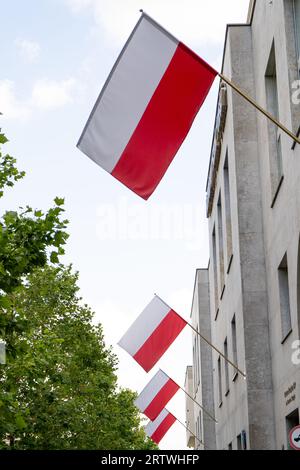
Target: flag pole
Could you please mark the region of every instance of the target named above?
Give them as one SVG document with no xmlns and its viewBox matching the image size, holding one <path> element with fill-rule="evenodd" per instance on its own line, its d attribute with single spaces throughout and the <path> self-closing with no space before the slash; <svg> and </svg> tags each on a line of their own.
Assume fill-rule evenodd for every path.
<svg viewBox="0 0 300 470">
<path fill-rule="evenodd" d="M 176 384 L 181 390 L 202 410 L 208 416 L 216 423 L 218 423 L 218 422 L 215 417 L 210 414 L 207 410 L 194 399 L 186 390 L 177 383 Z M 172 378 L 171 380 L 173 380 Z"/>
<path fill-rule="evenodd" d="M 171 380 L 192 400 L 195 404 L 201 408 L 204 413 L 208 415 L 211 419 L 217 423 L 217 422 L 216 418 L 211 415 L 207 410 L 194 399 L 187 391 L 176 382 L 167 374 L 163 371 L 162 372 Z"/>
<path fill-rule="evenodd" d="M 182 317 L 181 317 L 192 330 L 203 340 L 213 349 L 221 356 L 240 374 L 246 379 L 246 373 L 240 370 L 238 366 L 235 364 L 227 357 L 216 347 L 205 337 L 198 331 L 193 327 L 193 325 L 188 322 Z M 173 310 L 167 303 L 156 294 L 154 295 L 159 298 L 170 310 Z"/>
<path fill-rule="evenodd" d="M 180 424 L 191 434 L 195 437 L 198 442 L 205 447 L 205 444 L 197 437 L 195 433 L 194 433 L 182 422 L 175 416 L 173 415 L 176 420 Z"/>
<path fill-rule="evenodd" d="M 251 104 L 265 116 L 270 120 L 279 128 L 284 132 L 292 139 L 297 143 L 300 144 L 300 139 L 295 135 L 266 110 L 263 108 L 254 100 L 237 86 L 229 79 L 227 77 L 220 73 L 218 73 L 218 75 L 221 79 L 222 80 L 232 88 L 239 94 L 247 101 Z"/>
<path fill-rule="evenodd" d="M 221 356 L 239 373 L 246 379 L 246 374 L 242 371 L 241 371 L 237 365 L 236 365 L 227 357 L 217 348 L 208 340 L 198 331 L 189 323 L 187 321 L 187 325 L 202 339 L 210 346 Z"/>
</svg>

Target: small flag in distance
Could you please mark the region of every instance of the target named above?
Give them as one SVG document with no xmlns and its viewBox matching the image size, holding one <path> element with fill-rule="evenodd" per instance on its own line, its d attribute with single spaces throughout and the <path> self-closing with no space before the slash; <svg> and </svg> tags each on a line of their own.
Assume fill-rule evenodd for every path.
<svg viewBox="0 0 300 470">
<path fill-rule="evenodd" d="M 158 445 L 160 442 L 174 423 L 176 422 L 176 419 L 168 410 L 164 409 L 160 414 L 154 421 L 150 421 L 145 428 L 145 432 L 147 436 L 151 438 Z"/>
<path fill-rule="evenodd" d="M 127 351 L 146 372 L 150 371 L 177 337 L 187 324 L 185 320 L 162 301 L 159 297 L 155 296 L 118 343 L 120 347 Z"/>
<path fill-rule="evenodd" d="M 173 397 L 179 389 L 180 387 L 166 374 L 163 371 L 159 370 L 140 394 L 135 401 L 135 404 L 138 409 L 150 419 L 153 421 L 161 412 L 166 405 Z"/>
</svg>

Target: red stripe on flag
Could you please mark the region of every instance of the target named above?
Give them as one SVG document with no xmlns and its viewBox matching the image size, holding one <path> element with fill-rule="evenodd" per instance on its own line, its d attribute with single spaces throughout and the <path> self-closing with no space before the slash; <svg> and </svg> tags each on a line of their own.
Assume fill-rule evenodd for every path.
<svg viewBox="0 0 300 470">
<path fill-rule="evenodd" d="M 176 420 L 176 419 L 170 412 L 158 427 L 151 437 L 152 441 L 153 440 L 157 445 L 165 435 Z"/>
<path fill-rule="evenodd" d="M 188 323 L 174 311 L 170 309 L 170 311 L 133 357 L 144 369 L 148 373 L 173 342 L 185 326 Z"/>
<path fill-rule="evenodd" d="M 161 413 L 165 406 L 171 399 L 179 389 L 179 386 L 170 378 L 168 381 L 161 389 L 148 406 L 143 412 L 151 421 L 154 421 L 160 413 Z"/>
<path fill-rule="evenodd" d="M 217 72 L 199 57 L 180 42 L 166 71 L 152 97 L 143 115 L 119 160 L 111 174 L 125 185 L 142 197 L 147 200 L 156 188 L 176 154 L 187 134 L 200 108 L 204 101 L 217 73 Z"/>
</svg>

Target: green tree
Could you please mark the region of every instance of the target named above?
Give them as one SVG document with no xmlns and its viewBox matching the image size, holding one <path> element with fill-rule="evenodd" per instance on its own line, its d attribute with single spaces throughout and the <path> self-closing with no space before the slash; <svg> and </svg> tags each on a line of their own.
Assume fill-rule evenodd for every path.
<svg viewBox="0 0 300 470">
<path fill-rule="evenodd" d="M 17 331 L 13 328 L 6 332 L 7 352 L 7 365 L 0 369 L 0 448 L 31 449 L 152 449 L 157 447 L 145 436 L 138 411 L 134 405 L 135 394 L 128 390 L 119 390 L 115 373 L 116 367 L 116 358 L 105 345 L 101 326 L 92 324 L 93 314 L 78 296 L 77 275 L 72 273 L 71 268 L 45 266 L 37 269 L 27 276 L 25 284 L 18 287 L 9 296 L 11 307 L 9 314 L 11 322 L 16 321 L 18 325 L 27 325 Z"/>
</svg>

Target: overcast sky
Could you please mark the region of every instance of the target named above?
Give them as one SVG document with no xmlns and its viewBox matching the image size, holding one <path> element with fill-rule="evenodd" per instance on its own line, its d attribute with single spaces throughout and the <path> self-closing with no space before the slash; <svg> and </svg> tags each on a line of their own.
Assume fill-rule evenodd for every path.
<svg viewBox="0 0 300 470">
<path fill-rule="evenodd" d="M 212 1 L 186 0 L 12 0 L 1 3 L 0 51 L 1 55 L 0 95 L 1 126 L 11 141 L 7 148 L 18 160 L 18 167 L 28 174 L 1 202 L 1 209 L 13 209 L 27 204 L 44 209 L 50 206 L 55 196 L 65 197 L 70 236 L 64 262 L 73 264 L 80 273 L 80 285 L 83 298 L 95 311 L 95 321 L 103 323 L 107 343 L 112 345 L 119 358 L 119 384 L 140 391 L 157 370 L 157 367 L 148 375 L 124 352 L 117 347 L 116 343 L 156 292 L 185 318 L 189 318 L 196 267 L 207 267 L 209 254 L 205 208 L 205 190 L 216 103 L 217 80 L 200 112 L 184 144 L 159 187 L 148 202 L 141 200 L 77 150 L 76 143 L 102 86 L 122 47 L 139 17 L 139 8 L 143 9 L 215 67 L 220 68 L 226 23 L 245 22 L 249 0 L 216 0 Z M 187 328 L 168 351 L 158 365 L 180 384 L 184 384 L 185 368 L 192 360 L 191 333 Z M 161 449 L 185 449 L 185 430 L 177 423 L 161 443 Z M 185 421 L 184 394 L 180 391 L 168 406 L 180 420 Z"/>
</svg>

